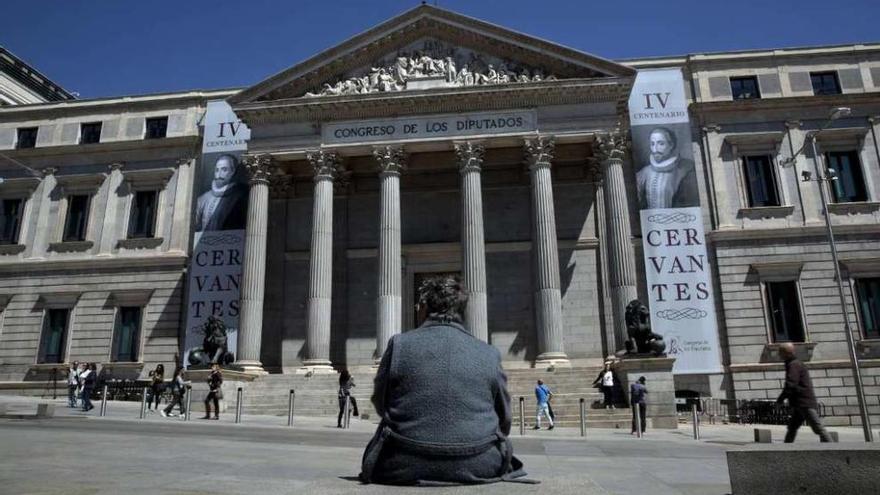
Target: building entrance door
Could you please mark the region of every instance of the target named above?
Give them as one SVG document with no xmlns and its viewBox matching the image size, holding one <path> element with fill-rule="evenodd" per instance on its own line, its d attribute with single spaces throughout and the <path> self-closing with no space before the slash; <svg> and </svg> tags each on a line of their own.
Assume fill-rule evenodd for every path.
<svg viewBox="0 0 880 495">
<path fill-rule="evenodd" d="M 413 290 L 415 306 L 413 328 L 417 328 L 424 322 L 427 317 L 427 312 L 425 307 L 419 303 L 420 294 L 419 290 L 423 281 L 429 278 L 437 276 L 454 276 L 461 277 L 461 271 L 447 271 L 443 272 L 429 272 L 413 273 Z"/>
</svg>

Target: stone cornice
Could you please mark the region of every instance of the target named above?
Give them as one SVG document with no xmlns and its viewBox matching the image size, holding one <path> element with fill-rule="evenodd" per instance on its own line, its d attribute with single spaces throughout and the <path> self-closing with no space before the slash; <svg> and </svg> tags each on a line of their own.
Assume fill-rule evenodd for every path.
<svg viewBox="0 0 880 495">
<path fill-rule="evenodd" d="M 702 115 L 709 112 L 748 112 L 762 110 L 784 110 L 797 111 L 797 115 L 803 115 L 804 110 L 812 107 L 824 111 L 831 107 L 844 106 L 851 107 L 862 104 L 880 104 L 880 91 L 871 93 L 865 93 L 816 96 L 811 95 L 724 101 L 708 102 L 692 102 L 689 107 L 692 112 L 698 115 Z"/>
<path fill-rule="evenodd" d="M 68 156 L 75 155 L 85 152 L 94 153 L 151 151 L 166 148 L 185 148 L 189 155 L 201 144 L 201 137 L 197 135 L 191 136 L 174 137 L 159 139 L 146 139 L 124 140 L 84 145 L 75 144 L 69 145 L 45 146 L 33 148 L 9 150 L 2 150 L 3 154 L 13 158 L 26 159 L 64 155 Z"/>
<path fill-rule="evenodd" d="M 728 229 L 714 230 L 707 233 L 707 237 L 714 243 L 747 241 L 748 242 L 761 239 L 785 239 L 827 235 L 827 228 L 823 225 L 779 228 L 771 228 L 761 229 L 757 228 L 745 229 Z M 864 224 L 834 224 L 834 230 L 835 236 L 850 235 L 862 235 L 871 236 L 880 235 L 880 224 L 872 223 Z"/>
<path fill-rule="evenodd" d="M 234 106 L 235 113 L 249 125 L 279 122 L 347 120 L 435 113 L 454 113 L 521 108 L 549 105 L 626 101 L 631 84 L 631 79 L 608 78 L 604 79 L 575 79 L 501 85 L 446 88 L 388 93 L 377 93 L 314 98 L 295 98 L 266 102 L 245 103 Z"/>
<path fill-rule="evenodd" d="M 184 269 L 188 262 L 188 257 L 182 254 L 176 255 L 169 254 L 157 256 L 123 256 L 98 258 L 94 257 L 64 260 L 52 260 L 38 259 L 22 261 L 17 259 L 11 262 L 0 262 L 0 273 L 9 274 L 24 278 L 35 272 L 73 271 L 77 270 L 87 273 L 98 273 L 102 270 L 111 270 L 124 269 L 141 270 L 158 268 L 173 269 Z"/>
</svg>

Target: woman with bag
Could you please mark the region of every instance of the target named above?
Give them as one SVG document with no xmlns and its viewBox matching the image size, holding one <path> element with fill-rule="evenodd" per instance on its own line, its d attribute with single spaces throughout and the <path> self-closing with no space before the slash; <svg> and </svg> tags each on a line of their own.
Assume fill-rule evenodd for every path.
<svg viewBox="0 0 880 495">
<path fill-rule="evenodd" d="M 219 420 L 219 400 L 223 398 L 221 388 L 223 380 L 219 364 L 215 363 L 212 366 L 212 370 L 207 380 L 209 387 L 209 392 L 204 400 L 206 415 L 201 419 L 210 419 Z M 211 415 L 211 409 L 210 404 L 212 401 L 214 405 L 214 415 L 212 419 Z"/>
<path fill-rule="evenodd" d="M 615 388 L 620 386 L 620 382 L 616 374 L 612 368 L 612 361 L 605 361 L 603 370 L 602 370 L 594 381 L 593 386 L 597 388 L 600 388 L 603 394 L 603 404 L 606 409 L 615 409 L 615 399 L 614 395 Z"/>
<path fill-rule="evenodd" d="M 97 372 L 95 363 L 91 363 L 86 366 L 86 369 L 80 377 L 81 387 L 81 393 L 82 411 L 87 412 L 94 408 L 90 400 L 97 381 Z"/>
</svg>

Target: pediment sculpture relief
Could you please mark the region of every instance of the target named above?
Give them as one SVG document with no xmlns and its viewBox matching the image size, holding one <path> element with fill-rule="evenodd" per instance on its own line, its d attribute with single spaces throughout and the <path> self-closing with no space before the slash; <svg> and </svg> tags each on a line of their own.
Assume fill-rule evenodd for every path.
<svg viewBox="0 0 880 495">
<path fill-rule="evenodd" d="M 421 50 L 414 52 L 398 52 L 393 62 L 373 67 L 364 75 L 346 78 L 333 84 L 325 83 L 320 91 L 305 93 L 306 97 L 329 96 L 401 91 L 406 89 L 414 82 L 435 82 L 430 86 L 422 86 L 418 88 L 443 86 L 454 87 L 534 82 L 557 79 L 552 75 L 545 75 L 541 69 L 528 67 L 508 62 L 493 62 L 476 53 L 460 53 L 456 48 L 446 48 L 444 56 L 429 55 Z"/>
</svg>

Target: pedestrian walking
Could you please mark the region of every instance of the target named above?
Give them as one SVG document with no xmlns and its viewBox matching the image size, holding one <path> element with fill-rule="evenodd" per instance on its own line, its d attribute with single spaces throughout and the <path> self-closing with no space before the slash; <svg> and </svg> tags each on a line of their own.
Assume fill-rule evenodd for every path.
<svg viewBox="0 0 880 495">
<path fill-rule="evenodd" d="M 602 370 L 594 381 L 593 386 L 600 389 L 603 394 L 603 406 L 607 409 L 615 409 L 614 405 L 615 401 L 614 392 L 615 388 L 619 386 L 619 380 L 612 367 L 612 361 L 605 361 L 603 370 Z"/>
<path fill-rule="evenodd" d="M 541 419 L 542 415 L 545 415 L 549 423 L 548 431 L 554 429 L 554 421 L 549 409 L 549 402 L 553 394 L 547 385 L 545 385 L 543 381 L 539 379 L 535 389 L 535 393 L 537 401 L 536 420 L 536 425 L 532 428 L 538 431 L 541 427 Z"/>
<path fill-rule="evenodd" d="M 164 417 L 172 415 L 173 407 L 178 404 L 180 411 L 180 416 L 185 418 L 186 409 L 184 400 L 187 388 L 189 383 L 184 380 L 183 375 L 184 370 L 182 366 L 178 366 L 175 370 L 174 375 L 170 384 L 172 395 L 172 400 L 160 414 Z"/>
<path fill-rule="evenodd" d="M 91 402 L 91 397 L 97 381 L 97 369 L 95 363 L 88 363 L 84 371 L 80 376 L 81 384 L 80 393 L 81 395 L 82 411 L 87 412 L 94 408 Z"/>
<path fill-rule="evenodd" d="M 346 368 L 340 373 L 338 395 L 339 409 L 337 424 L 338 429 L 343 427 L 342 423 L 346 402 L 349 401 L 355 417 L 359 416 L 359 414 L 356 399 L 351 394 L 351 388 L 355 387 L 354 379 Z"/>
<path fill-rule="evenodd" d="M 79 385 L 79 376 L 81 372 L 78 361 L 74 361 L 71 365 L 68 371 L 67 383 L 68 385 L 68 407 L 73 408 L 77 408 L 77 396 Z"/>
<path fill-rule="evenodd" d="M 790 343 L 783 343 L 778 351 L 785 362 L 785 383 L 782 392 L 776 402 L 782 404 L 787 398 L 792 412 L 791 417 L 787 426 L 787 431 L 784 442 L 789 443 L 794 442 L 798 430 L 805 420 L 813 432 L 819 436 L 821 442 L 832 442 L 831 437 L 824 427 L 818 413 L 818 406 L 809 373 L 803 363 L 796 358 L 794 345 Z"/>
<path fill-rule="evenodd" d="M 155 401 L 155 411 L 159 411 L 160 400 L 165 387 L 164 380 L 164 365 L 160 363 L 155 368 L 155 369 L 149 372 L 150 382 L 150 396 L 148 397 L 147 406 L 148 411 L 152 411 L 151 407 L 153 402 Z"/>
<path fill-rule="evenodd" d="M 646 398 L 648 391 L 645 384 L 647 379 L 643 376 L 640 376 L 639 379 L 630 386 L 630 397 L 633 411 L 632 414 L 632 425 L 631 434 L 637 433 L 637 424 L 641 425 L 641 431 L 643 435 L 646 430 Z M 638 405 L 638 417 L 636 411 L 636 405 Z"/>
<path fill-rule="evenodd" d="M 201 419 L 208 419 L 219 420 L 219 400 L 223 398 L 221 386 L 223 381 L 222 374 L 219 364 L 215 363 L 212 366 L 212 370 L 207 380 L 209 391 L 204 401 L 205 405 L 205 416 Z M 211 401 L 214 405 L 214 414 L 213 419 L 211 416 Z"/>
</svg>

